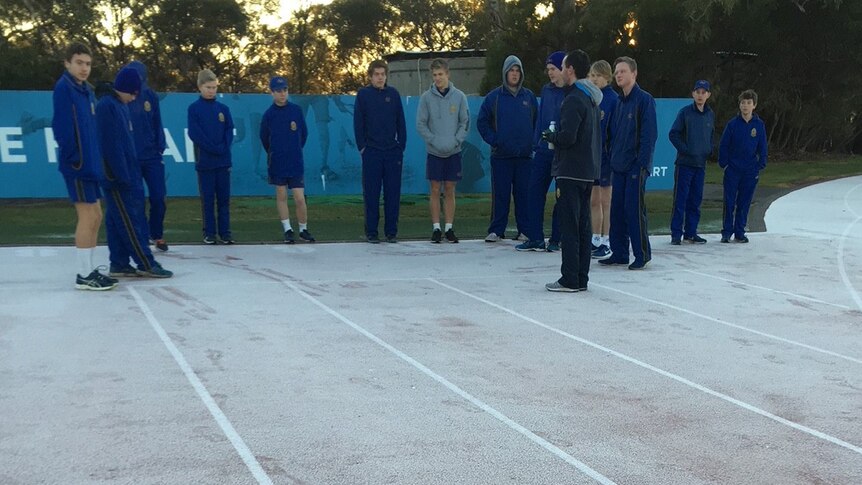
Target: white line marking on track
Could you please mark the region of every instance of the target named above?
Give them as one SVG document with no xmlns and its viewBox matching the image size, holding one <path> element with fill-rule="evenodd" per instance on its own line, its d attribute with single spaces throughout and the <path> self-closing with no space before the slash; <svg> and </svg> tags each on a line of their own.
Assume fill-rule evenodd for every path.
<svg viewBox="0 0 862 485">
<path fill-rule="evenodd" d="M 272 485 L 273 482 L 261 466 L 254 455 L 237 432 L 182 354 L 172 341 L 155 317 L 149 307 L 134 288 L 130 286 L 128 290 L 133 297 L 153 328 L 207 408 L 259 484 Z"/>
<path fill-rule="evenodd" d="M 785 291 L 748 283 L 743 282 L 701 272 L 692 270 L 683 270 L 696 275 L 707 277 L 734 284 L 742 285 L 771 292 L 809 301 L 815 303 L 827 305 L 847 310 L 852 309 L 849 306 L 841 304 L 833 303 L 818 299 Z"/>
<path fill-rule="evenodd" d="M 862 183 L 853 187 L 846 192 L 844 198 L 844 204 L 848 211 L 854 215 L 856 219 L 849 223 L 843 232 L 840 239 L 837 258 L 839 272 L 845 286 L 851 295 L 858 308 L 862 311 L 862 298 L 853 286 L 847 274 L 844 261 L 844 250 L 846 241 L 851 230 L 856 224 L 862 221 L 862 217 L 851 207 L 848 201 L 848 197 L 853 191 L 862 186 Z"/>
<path fill-rule="evenodd" d="M 730 396 L 711 389 L 687 379 L 601 345 L 569 333 L 502 306 L 478 296 L 441 282 L 432 278 L 427 279 L 450 290 L 486 304 L 524 320 L 535 325 L 565 337 L 616 357 L 661 375 L 752 412 L 815 437 L 825 440 L 859 454 L 862 454 L 862 448 L 850 443 L 817 430 L 794 422 L 781 417 Z"/>
<path fill-rule="evenodd" d="M 291 282 L 282 280 L 283 284 L 329 314 L 404 361 L 466 400 L 532 441 L 565 461 L 596 481 L 603 484 L 613 484 L 614 482 L 564 451 L 508 417 L 456 385 L 416 360 L 370 332 L 320 301 Z"/>
</svg>

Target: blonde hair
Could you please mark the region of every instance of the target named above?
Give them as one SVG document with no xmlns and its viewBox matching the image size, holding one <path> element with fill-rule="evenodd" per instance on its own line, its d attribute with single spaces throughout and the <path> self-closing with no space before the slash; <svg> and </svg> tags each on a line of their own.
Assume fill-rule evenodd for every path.
<svg viewBox="0 0 862 485">
<path fill-rule="evenodd" d="M 202 86 L 204 84 L 218 80 L 217 76 L 209 69 L 204 69 L 199 72 L 197 79 L 197 83 L 198 87 Z"/>
<path fill-rule="evenodd" d="M 442 69 L 446 72 L 449 72 L 449 67 L 448 63 L 445 59 L 439 58 L 434 58 L 429 66 L 431 71 Z"/>
<path fill-rule="evenodd" d="M 612 79 L 612 70 L 610 64 L 604 60 L 600 60 L 595 62 L 591 65 L 590 72 L 605 78 L 609 83 Z"/>
</svg>

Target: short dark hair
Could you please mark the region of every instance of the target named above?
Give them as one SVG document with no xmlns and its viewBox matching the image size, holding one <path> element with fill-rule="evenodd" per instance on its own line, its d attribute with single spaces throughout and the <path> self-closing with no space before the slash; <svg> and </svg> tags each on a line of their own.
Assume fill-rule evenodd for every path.
<svg viewBox="0 0 862 485">
<path fill-rule="evenodd" d="M 388 65 L 385 61 L 380 59 L 376 59 L 371 62 L 368 67 L 367 73 L 370 78 L 375 70 L 383 67 L 385 74 L 389 75 L 388 74 Z"/>
<path fill-rule="evenodd" d="M 582 50 L 577 49 L 568 52 L 565 58 L 565 67 L 572 67 L 575 73 L 576 79 L 584 79 L 588 77 L 591 64 L 588 54 Z"/>
<path fill-rule="evenodd" d="M 740 102 L 743 100 L 748 99 L 752 100 L 755 105 L 757 104 L 758 100 L 758 96 L 755 91 L 751 89 L 747 89 L 742 92 L 738 97 L 738 101 Z"/>
<path fill-rule="evenodd" d="M 614 62 L 614 70 L 619 63 L 626 63 L 629 67 L 632 72 L 637 72 L 637 62 L 632 58 L 627 56 L 623 56 L 617 58 Z"/>
<path fill-rule="evenodd" d="M 81 42 L 73 42 L 66 47 L 64 54 L 64 61 L 70 61 L 74 55 L 84 54 L 92 57 L 92 53 L 89 47 L 85 44 Z"/>
<path fill-rule="evenodd" d="M 448 63 L 445 59 L 441 58 L 434 58 L 428 68 L 432 71 L 441 69 L 449 73 L 449 67 Z"/>
</svg>

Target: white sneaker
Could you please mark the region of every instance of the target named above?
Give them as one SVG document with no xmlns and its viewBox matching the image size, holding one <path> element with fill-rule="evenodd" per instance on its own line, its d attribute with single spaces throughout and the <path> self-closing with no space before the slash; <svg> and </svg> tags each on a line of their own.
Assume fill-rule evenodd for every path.
<svg viewBox="0 0 862 485">
<path fill-rule="evenodd" d="M 492 232 L 487 235 L 485 239 L 485 242 L 494 243 L 494 242 L 498 242 L 500 238 L 497 234 Z"/>
</svg>

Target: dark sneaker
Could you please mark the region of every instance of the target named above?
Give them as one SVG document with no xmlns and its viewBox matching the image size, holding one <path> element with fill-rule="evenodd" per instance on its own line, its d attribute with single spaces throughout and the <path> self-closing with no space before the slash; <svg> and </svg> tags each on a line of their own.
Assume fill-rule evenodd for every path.
<svg viewBox="0 0 862 485">
<path fill-rule="evenodd" d="M 315 239 L 306 228 L 300 232 L 299 237 L 304 241 L 312 243 L 316 241 Z"/>
<path fill-rule="evenodd" d="M 730 241 L 729 237 L 725 237 L 723 236 L 720 240 L 721 243 L 729 243 Z"/>
<path fill-rule="evenodd" d="M 76 281 L 75 288 L 80 290 L 101 291 L 105 291 L 110 290 L 117 286 L 117 280 L 109 278 L 94 270 L 88 276 L 84 277 L 80 275 L 76 275 Z"/>
<path fill-rule="evenodd" d="M 154 242 L 157 249 L 163 252 L 167 252 L 169 248 L 168 245 L 164 239 L 159 239 Z"/>
<path fill-rule="evenodd" d="M 371 235 L 367 236 L 367 242 L 373 244 L 379 244 L 380 242 L 378 236 L 369 236 Z"/>
<path fill-rule="evenodd" d="M 560 243 L 557 241 L 553 241 L 549 240 L 547 244 L 546 249 L 548 252 L 555 252 L 560 251 Z"/>
<path fill-rule="evenodd" d="M 233 236 L 227 235 L 229 236 L 220 237 L 220 240 L 222 244 L 231 245 L 235 244 L 235 240 L 231 237 Z"/>
<path fill-rule="evenodd" d="M 745 236 L 735 236 L 734 239 L 736 242 L 741 243 L 748 243 L 749 241 L 749 239 Z"/>
<path fill-rule="evenodd" d="M 109 277 L 136 277 L 141 276 L 136 269 L 130 265 L 122 267 L 111 265 L 109 272 Z"/>
<path fill-rule="evenodd" d="M 292 229 L 291 229 L 284 232 L 284 242 L 287 244 L 294 244 L 295 242 L 294 233 Z"/>
<path fill-rule="evenodd" d="M 169 278 L 173 276 L 173 272 L 163 269 L 160 264 L 156 263 L 148 270 L 140 270 L 140 275 L 144 277 L 157 278 Z"/>
<path fill-rule="evenodd" d="M 453 229 L 450 228 L 450 229 L 446 231 L 445 236 L 447 240 L 451 243 L 457 243 L 460 241 L 459 240 L 455 234 Z"/>
<path fill-rule="evenodd" d="M 210 245 L 214 245 L 218 243 L 217 242 L 214 236 L 204 236 L 203 240 L 204 244 Z"/>
<path fill-rule="evenodd" d="M 703 238 L 698 235 L 688 237 L 684 237 L 684 240 L 689 243 L 694 244 L 703 244 L 707 243 L 707 240 Z"/>
<path fill-rule="evenodd" d="M 673 245 L 681 245 L 681 240 L 678 238 L 672 238 L 670 244 Z"/>
<path fill-rule="evenodd" d="M 572 293 L 582 291 L 581 289 L 577 288 L 572 288 L 564 286 L 558 281 L 546 284 L 545 287 L 548 291 L 555 292 L 567 292 Z"/>
<path fill-rule="evenodd" d="M 602 265 L 608 266 L 617 265 L 627 265 L 630 263 L 626 260 L 627 261 L 616 259 L 612 256 L 607 258 L 599 260 L 598 263 Z"/>
<path fill-rule="evenodd" d="M 538 240 L 534 241 L 528 241 L 518 245 L 514 248 L 518 251 L 544 251 L 546 248 L 544 240 Z"/>
<path fill-rule="evenodd" d="M 395 234 L 392 235 L 387 235 L 386 237 L 386 241 L 389 243 L 397 243 L 398 241 Z"/>
<path fill-rule="evenodd" d="M 440 243 L 442 239 L 442 230 L 440 229 L 435 229 L 432 233 L 431 240 L 432 243 Z"/>
<path fill-rule="evenodd" d="M 607 245 L 600 245 L 596 250 L 591 253 L 591 257 L 594 259 L 602 260 L 611 256 L 612 252 Z"/>
<path fill-rule="evenodd" d="M 591 252 L 595 252 L 599 247 L 600 246 L 597 246 L 591 243 Z"/>
<path fill-rule="evenodd" d="M 630 270 L 641 270 L 643 269 L 649 264 L 650 260 L 642 261 L 635 260 L 633 263 L 628 266 L 629 271 Z"/>
</svg>

